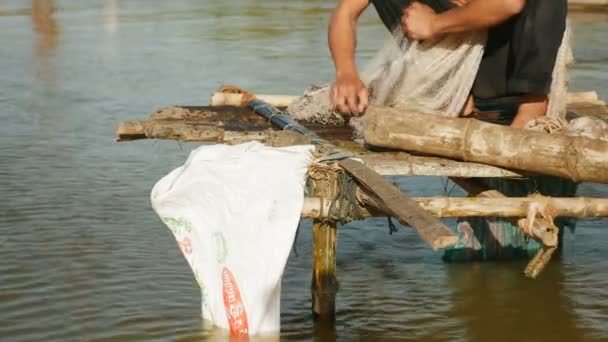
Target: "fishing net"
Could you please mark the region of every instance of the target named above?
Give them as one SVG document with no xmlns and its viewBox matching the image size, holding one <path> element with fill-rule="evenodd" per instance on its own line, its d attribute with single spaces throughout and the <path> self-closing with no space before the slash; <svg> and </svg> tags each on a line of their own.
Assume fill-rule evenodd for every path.
<svg viewBox="0 0 608 342">
<path fill-rule="evenodd" d="M 486 36 L 486 32 L 475 32 L 446 35 L 439 38 L 422 41 L 411 41 L 398 29 L 360 75 L 370 94 L 370 104 L 396 107 L 404 110 L 437 115 L 458 116 L 466 100 L 476 76 L 483 53 Z M 343 124 L 345 120 L 340 114 L 334 111 L 330 102 L 329 85 L 312 87 L 306 90 L 304 95 L 291 103 L 288 107 L 288 113 L 297 119 L 324 124 Z M 360 121 L 354 120 L 353 125 L 359 127 Z"/>
</svg>

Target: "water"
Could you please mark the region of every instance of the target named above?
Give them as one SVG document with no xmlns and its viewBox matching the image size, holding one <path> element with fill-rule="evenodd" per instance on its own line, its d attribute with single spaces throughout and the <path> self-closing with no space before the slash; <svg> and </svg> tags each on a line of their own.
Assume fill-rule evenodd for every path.
<svg viewBox="0 0 608 342">
<path fill-rule="evenodd" d="M 298 93 L 311 82 L 331 79 L 332 67 L 325 44 L 325 28 L 332 5 L 324 1 L 166 1 L 154 0 L 58 1 L 53 16 L 44 15 L 49 1 L 4 1 L 0 3 L 0 69 L 0 195 L 0 335 L 3 341 L 96 340 L 124 341 L 143 340 L 198 340 L 216 333 L 201 323 L 198 288 L 171 235 L 149 207 L 149 191 L 155 182 L 185 159 L 194 144 L 147 141 L 115 144 L 113 126 L 122 120 L 144 118 L 157 107 L 173 104 L 205 104 L 209 95 L 219 84 L 230 83 L 264 93 Z M 343 227 L 339 235 L 338 272 L 341 287 L 337 300 L 337 319 L 335 331 L 314 325 L 310 315 L 310 231 L 304 228 L 297 244 L 299 254 L 290 257 L 283 285 L 282 323 L 284 339 L 327 340 L 378 339 L 571 341 L 608 339 L 607 220 L 583 220 L 575 235 L 567 234 L 564 257 L 533 282 L 521 276 L 524 263 L 442 264 L 439 253 L 430 251 L 413 233 L 403 230 L 389 237 L 385 220 L 373 220 Z M 595 90 L 608 99 L 608 25 L 607 16 L 576 16 L 576 56 L 580 62 L 573 74 L 574 90 Z M 359 54 L 362 62 L 381 46 L 386 34 L 371 9 L 361 22 Z M 410 192 L 428 196 L 444 192 L 438 179 L 416 178 L 400 182 Z M 580 195 L 607 197 L 608 187 L 586 184 L 580 188 Z"/>
</svg>

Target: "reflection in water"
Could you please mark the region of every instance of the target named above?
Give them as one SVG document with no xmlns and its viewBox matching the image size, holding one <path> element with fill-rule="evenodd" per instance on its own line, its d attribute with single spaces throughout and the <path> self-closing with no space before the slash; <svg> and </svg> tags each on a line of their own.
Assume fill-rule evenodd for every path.
<svg viewBox="0 0 608 342">
<path fill-rule="evenodd" d="M 50 64 L 49 58 L 53 55 L 57 47 L 58 43 L 59 28 L 57 23 L 53 16 L 55 9 L 55 0 L 32 0 L 31 7 L 32 5 L 31 13 L 33 29 L 36 34 L 35 43 L 35 54 L 37 67 L 35 77 L 43 83 L 46 93 L 53 94 L 56 84 L 57 77 L 56 72 L 56 68 Z"/>
<path fill-rule="evenodd" d="M 473 341 L 589 341 L 594 331 L 589 331 L 578 324 L 578 318 L 574 309 L 574 305 L 568 297 L 564 287 L 564 266 L 557 260 L 547 267 L 542 276 L 535 280 L 528 279 L 515 270 L 523 265 L 514 265 L 500 264 L 500 268 L 490 264 L 455 265 L 447 268 L 449 277 L 454 287 L 453 309 L 451 315 L 461 317 L 465 331 L 465 340 Z M 503 267 L 510 268 L 506 271 Z"/>
<path fill-rule="evenodd" d="M 226 333 L 201 322 L 200 291 L 174 239 L 149 206 L 149 192 L 156 181 L 186 160 L 188 152 L 199 144 L 145 141 L 121 144 L 113 143 L 113 126 L 120 121 L 145 117 L 157 107 L 178 103 L 206 104 L 206 96 L 225 82 L 262 92 L 298 94 L 310 83 L 330 78 L 333 72 L 324 32 L 332 3 L 325 0 L 287 1 L 272 0 L 178 1 L 147 0 L 29 1 L 0 1 L 0 39 L 11 44 L 0 51 L 3 75 L 0 96 L 2 124 L 0 128 L 0 293 L 0 341 L 37 341 L 226 340 Z M 580 222 L 575 241 L 566 241 L 565 263 L 555 262 L 535 282 L 523 278 L 520 264 L 447 265 L 413 233 L 407 230 L 388 236 L 385 218 L 346 225 L 339 230 L 337 270 L 340 284 L 335 325 L 314 324 L 310 311 L 311 224 L 307 223 L 297 241 L 298 256 L 290 257 L 282 285 L 282 340 L 314 341 L 353 340 L 493 341 L 497 340 L 572 341 L 608 338 L 608 287 L 607 258 L 608 232 L 605 219 Z M 597 57 L 608 56 L 608 20 L 577 23 L 573 84 L 579 90 L 598 90 L 603 98 L 608 98 L 608 65 Z M 359 32 L 363 60 L 370 57 L 388 36 L 373 12 L 369 12 Z M 405 178 L 402 187 L 422 197 L 442 193 L 437 179 Z M 582 183 L 580 196 L 607 197 L 608 187 Z M 10 9 L 8 5 L 20 6 L 26 3 L 28 9 Z"/>
<path fill-rule="evenodd" d="M 103 24 L 104 28 L 107 33 L 115 33 L 118 28 L 118 15 L 117 17 L 118 1 L 116 0 L 104 0 L 103 5 Z"/>
<path fill-rule="evenodd" d="M 54 0 L 32 0 L 32 8 L 31 13 L 33 24 L 33 29 L 38 35 L 36 42 L 36 55 L 39 57 L 47 57 L 55 51 L 58 41 L 58 26 L 52 15 L 55 10 Z"/>
</svg>

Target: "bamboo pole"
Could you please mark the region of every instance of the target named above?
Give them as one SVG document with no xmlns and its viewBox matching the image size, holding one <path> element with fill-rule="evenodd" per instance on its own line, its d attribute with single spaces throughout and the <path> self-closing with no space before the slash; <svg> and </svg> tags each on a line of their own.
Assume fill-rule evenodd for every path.
<svg viewBox="0 0 608 342">
<path fill-rule="evenodd" d="M 576 181 L 584 181 L 608 183 L 608 143 L 598 140 L 535 132 L 487 123 L 472 119 L 458 118 L 450 118 L 414 113 L 409 113 L 386 107 L 371 107 L 366 111 L 364 134 L 366 142 L 371 145 L 430 154 L 466 161 L 470 161 L 567 178 Z"/>
<path fill-rule="evenodd" d="M 581 218 L 598 217 L 608 217 L 608 199 L 601 198 L 573 197 L 559 198 L 534 196 L 536 197 L 514 197 L 496 198 L 466 197 L 462 198 L 452 197 L 416 197 L 412 198 L 417 204 L 430 213 L 440 218 L 467 217 L 508 217 L 521 218 L 527 216 L 530 205 L 535 204 L 548 204 L 554 208 L 556 216 Z M 317 197 L 307 197 L 301 213 L 302 218 L 326 218 L 331 202 L 327 199 L 322 200 Z M 385 217 L 388 213 L 365 209 L 362 214 L 366 217 Z"/>
<path fill-rule="evenodd" d="M 241 106 L 243 102 L 244 95 L 239 93 L 232 93 L 216 92 L 211 95 L 209 103 L 210 106 L 225 106 L 223 105 Z M 256 93 L 255 97 L 272 105 L 276 107 L 286 107 L 294 100 L 298 98 L 298 96 L 287 95 L 257 94 Z"/>
<path fill-rule="evenodd" d="M 212 106 L 222 106 L 226 105 L 241 106 L 243 103 L 244 94 L 240 93 L 223 92 L 219 91 L 213 93 L 210 98 L 209 105 Z M 300 96 L 295 95 L 275 94 L 255 94 L 255 97 L 268 103 L 276 107 L 286 107 L 293 101 Z M 599 104 L 604 102 L 599 100 L 597 93 L 594 91 L 590 91 L 586 92 L 577 92 L 567 93 L 567 103 L 586 102 L 595 103 Z"/>
<path fill-rule="evenodd" d="M 338 227 L 337 222 L 320 219 L 315 219 L 313 223 L 313 258 L 311 287 L 312 297 L 312 310 L 315 317 L 320 318 L 325 321 L 335 319 L 335 299 L 338 288 L 338 284 L 336 276 L 336 254 L 337 232 Z M 334 176 L 327 179 L 314 180 L 313 195 L 329 198 L 333 198 L 337 190 L 337 178 Z"/>
</svg>

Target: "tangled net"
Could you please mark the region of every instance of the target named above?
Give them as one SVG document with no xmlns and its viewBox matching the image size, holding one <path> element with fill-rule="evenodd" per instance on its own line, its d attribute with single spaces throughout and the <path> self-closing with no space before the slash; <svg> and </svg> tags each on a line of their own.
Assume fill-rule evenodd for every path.
<svg viewBox="0 0 608 342">
<path fill-rule="evenodd" d="M 483 52 L 486 38 L 486 32 L 475 32 L 447 35 L 436 39 L 421 41 L 409 41 L 401 31 L 397 30 L 364 70 L 360 76 L 368 88 L 370 95 L 370 104 L 390 106 L 406 110 L 414 110 L 420 113 L 449 116 L 457 116 L 464 105 L 476 76 Z M 287 110 L 294 118 L 322 124 L 344 124 L 345 120 L 340 114 L 334 111 L 330 102 L 329 85 L 312 87 L 306 90 L 304 95 L 291 103 Z"/>
</svg>

